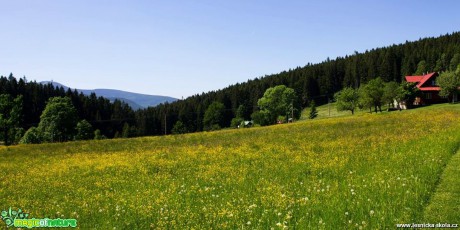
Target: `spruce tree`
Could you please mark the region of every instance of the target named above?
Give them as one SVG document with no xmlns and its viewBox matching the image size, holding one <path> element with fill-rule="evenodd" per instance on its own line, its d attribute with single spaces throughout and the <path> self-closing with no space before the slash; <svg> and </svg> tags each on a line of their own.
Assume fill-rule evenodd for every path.
<svg viewBox="0 0 460 230">
<path fill-rule="evenodd" d="M 309 119 L 313 119 L 317 117 L 318 115 L 318 114 L 314 100 L 313 102 L 312 100 L 310 110 Z"/>
</svg>

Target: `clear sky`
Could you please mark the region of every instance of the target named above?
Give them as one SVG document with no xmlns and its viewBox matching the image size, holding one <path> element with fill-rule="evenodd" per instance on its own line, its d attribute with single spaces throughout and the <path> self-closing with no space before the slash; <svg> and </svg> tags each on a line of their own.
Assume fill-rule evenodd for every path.
<svg viewBox="0 0 460 230">
<path fill-rule="evenodd" d="M 190 0 L 186 1 L 126 0 L 0 0 L 0 75 L 7 76 L 11 72 L 16 76 L 38 81 L 53 80 L 74 88 L 88 89 L 101 88 L 110 88 L 148 94 L 165 95 L 179 98 L 223 88 L 229 85 L 311 63 L 318 63 L 329 57 L 334 58 L 374 48 L 416 40 L 422 37 L 432 37 L 460 30 L 460 1 L 454 0 L 439 1 L 405 0 L 310 1 L 306 0 L 287 1 L 263 0 Z"/>
</svg>

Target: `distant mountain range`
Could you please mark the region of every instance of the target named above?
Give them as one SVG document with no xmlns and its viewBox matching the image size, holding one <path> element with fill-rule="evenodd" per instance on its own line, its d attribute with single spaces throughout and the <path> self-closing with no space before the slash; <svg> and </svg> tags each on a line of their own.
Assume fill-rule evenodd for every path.
<svg viewBox="0 0 460 230">
<path fill-rule="evenodd" d="M 118 90 L 112 89 L 94 89 L 90 90 L 82 89 L 77 89 L 77 91 L 81 92 L 86 95 L 90 95 L 91 93 L 95 93 L 98 97 L 101 96 L 113 101 L 117 99 L 126 103 L 134 110 L 142 109 L 145 108 L 155 106 L 162 103 L 168 102 L 170 103 L 179 99 L 167 96 L 151 95 L 135 93 Z M 57 82 L 51 81 L 42 81 L 41 84 L 47 84 L 51 83 L 54 87 L 62 87 L 66 90 L 70 88 L 70 87 L 64 85 Z"/>
</svg>

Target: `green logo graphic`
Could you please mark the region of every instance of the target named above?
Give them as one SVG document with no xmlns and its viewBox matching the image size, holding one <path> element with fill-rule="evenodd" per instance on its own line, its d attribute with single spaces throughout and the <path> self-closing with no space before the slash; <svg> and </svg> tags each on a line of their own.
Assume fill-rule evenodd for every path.
<svg viewBox="0 0 460 230">
<path fill-rule="evenodd" d="M 8 211 L 2 211 L 1 214 L 1 218 L 5 223 L 7 227 L 13 226 L 16 219 L 26 219 L 29 215 L 30 214 L 24 213 L 23 213 L 21 209 L 18 209 L 18 211 L 15 211 L 11 209 L 11 206 Z"/>
<path fill-rule="evenodd" d="M 5 223 L 7 227 L 26 228 L 32 228 L 37 227 L 41 228 L 48 227 L 60 227 L 58 228 L 67 227 L 77 227 L 77 219 L 52 219 L 46 218 L 42 219 L 28 218 L 29 214 L 23 212 L 20 208 L 16 211 L 10 207 L 8 211 L 2 211 L 0 217 Z"/>
</svg>

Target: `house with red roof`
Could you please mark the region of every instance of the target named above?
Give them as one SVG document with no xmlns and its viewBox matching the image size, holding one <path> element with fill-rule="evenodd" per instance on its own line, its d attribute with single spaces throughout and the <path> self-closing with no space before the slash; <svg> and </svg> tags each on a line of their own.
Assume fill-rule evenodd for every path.
<svg viewBox="0 0 460 230">
<path fill-rule="evenodd" d="M 420 91 L 421 92 L 420 96 L 415 99 L 414 104 L 415 105 L 431 104 L 433 103 L 446 102 L 446 98 L 444 97 L 439 96 L 440 87 L 436 84 L 436 78 L 440 75 L 436 72 L 432 72 L 424 75 L 418 76 L 406 76 L 405 78 L 407 82 L 417 83 L 416 86 Z"/>
</svg>

